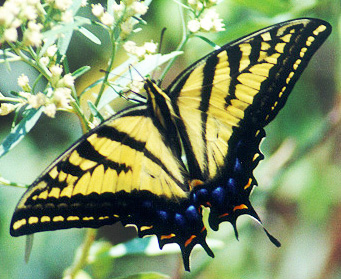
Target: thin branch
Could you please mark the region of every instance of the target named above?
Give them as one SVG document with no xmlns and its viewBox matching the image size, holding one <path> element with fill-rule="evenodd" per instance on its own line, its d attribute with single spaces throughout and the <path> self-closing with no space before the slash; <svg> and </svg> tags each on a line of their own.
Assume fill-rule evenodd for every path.
<svg viewBox="0 0 341 279">
<path fill-rule="evenodd" d="M 88 262 L 88 257 L 90 249 L 96 237 L 97 231 L 96 229 L 87 229 L 87 230 L 83 243 L 79 248 L 76 253 L 74 261 L 70 267 L 65 270 L 64 274 L 63 279 L 75 279 L 77 275 Z"/>
</svg>

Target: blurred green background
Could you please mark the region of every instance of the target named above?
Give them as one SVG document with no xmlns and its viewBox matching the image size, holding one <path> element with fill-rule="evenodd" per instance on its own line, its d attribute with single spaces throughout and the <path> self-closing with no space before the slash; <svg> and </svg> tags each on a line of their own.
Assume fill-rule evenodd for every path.
<svg viewBox="0 0 341 279">
<path fill-rule="evenodd" d="M 277 248 L 269 242 L 261 227 L 248 217 L 238 218 L 239 242 L 235 239 L 231 225 L 222 223 L 218 232 L 209 232 L 209 239 L 221 241 L 214 247 L 215 259 L 209 258 L 202 249 L 195 249 L 191 258 L 192 273 L 183 273 L 180 253 L 166 253 L 160 256 L 130 255 L 115 259 L 108 252 L 110 248 L 107 243 L 99 242 L 96 256 L 92 263 L 85 267 L 86 272 L 94 278 L 114 278 L 140 272 L 160 272 L 172 278 L 233 278 L 324 279 L 341 278 L 341 130 L 340 126 L 341 110 L 341 2 L 333 0 L 225 0 L 219 6 L 218 11 L 226 25 L 226 31 L 207 35 L 211 40 L 220 45 L 259 29 L 286 20 L 301 17 L 316 17 L 329 21 L 333 27 L 333 33 L 314 57 L 297 84 L 285 107 L 273 122 L 266 128 L 267 137 L 260 147 L 266 157 L 254 172 L 260 186 L 252 193 L 251 200 L 267 229 L 282 242 L 282 248 Z M 65 269 L 72 264 L 77 248 L 82 242 L 86 229 L 74 229 L 36 234 L 29 264 L 24 263 L 25 237 L 13 238 L 9 235 L 9 223 L 15 207 L 24 190 L 13 187 L 0 187 L 0 279 L 23 278 L 27 279 L 46 278 L 50 279 L 61 278 Z M 29 184 L 63 151 L 82 134 L 76 118 L 68 114 L 59 112 L 54 120 L 43 117 L 25 140 L 0 160 L 0 174 L 11 181 Z M 162 28 L 167 27 L 162 47 L 164 53 L 174 50 L 181 38 L 181 25 L 177 3 L 167 0 L 153 1 L 145 18 L 148 24 L 131 39 L 141 43 L 152 39 L 158 43 Z M 92 26 L 92 31 L 102 39 L 102 46 L 97 46 L 75 33 L 68 54 L 71 70 L 90 64 L 94 69 L 75 84 L 80 88 L 87 86 L 101 75 L 98 69 L 104 69 L 108 52 L 108 38 L 101 36 L 99 30 Z M 198 38 L 192 38 L 187 46 L 184 55 L 180 56 L 163 83 L 164 88 L 185 66 L 213 50 L 208 44 Z M 134 229 L 117 225 L 100 228 L 98 239 L 116 244 L 134 237 Z M 1 65 L 0 91 L 4 93 L 17 88 L 16 79 L 23 72 L 35 75 L 18 62 L 9 74 Z M 0 116 L 0 139 L 4 138 L 9 131 L 13 116 Z M 143 240 L 137 240 L 135 249 L 144 245 Z M 122 62 L 127 56 L 118 54 L 118 63 Z"/>
</svg>

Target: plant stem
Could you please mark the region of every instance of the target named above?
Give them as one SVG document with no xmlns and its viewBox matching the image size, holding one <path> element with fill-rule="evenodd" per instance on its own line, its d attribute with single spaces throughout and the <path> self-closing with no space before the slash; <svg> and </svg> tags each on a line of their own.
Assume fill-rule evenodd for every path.
<svg viewBox="0 0 341 279">
<path fill-rule="evenodd" d="M 94 104 L 95 106 L 96 107 L 97 107 L 99 103 L 105 88 L 107 84 L 110 72 L 112 70 L 116 53 L 117 47 L 117 43 L 114 41 L 112 45 L 112 51 L 111 55 L 105 75 L 99 92 L 96 100 Z"/>
<path fill-rule="evenodd" d="M 97 229 L 87 229 L 87 231 L 84 240 L 82 244 L 79 248 L 76 254 L 74 261 L 70 267 L 65 271 L 63 279 L 74 279 L 78 273 L 87 263 L 89 253 L 91 246 L 95 239 L 97 233 Z"/>
<path fill-rule="evenodd" d="M 183 7 L 180 7 L 179 5 L 179 10 L 182 23 L 183 30 L 182 33 L 182 38 L 180 43 L 175 51 L 181 51 L 189 39 L 190 37 L 189 33 L 187 31 L 184 15 L 183 11 Z M 162 73 L 159 78 L 161 80 L 163 80 L 166 74 L 169 70 L 177 57 L 173 57 L 168 63 L 166 67 L 164 69 Z"/>
</svg>

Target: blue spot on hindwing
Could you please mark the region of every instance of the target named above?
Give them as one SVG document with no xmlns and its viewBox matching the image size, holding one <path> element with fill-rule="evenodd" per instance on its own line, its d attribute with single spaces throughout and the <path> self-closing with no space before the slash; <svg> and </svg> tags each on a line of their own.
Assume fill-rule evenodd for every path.
<svg viewBox="0 0 341 279">
<path fill-rule="evenodd" d="M 144 200 L 142 203 L 142 208 L 145 209 L 151 209 L 153 206 L 151 201 L 149 200 Z"/>
<path fill-rule="evenodd" d="M 237 157 L 236 159 L 233 171 L 234 171 L 234 173 L 239 175 L 242 174 L 243 170 L 243 168 L 241 162 Z"/>
<path fill-rule="evenodd" d="M 168 213 L 165 211 L 159 210 L 161 211 L 157 211 L 157 214 L 159 218 L 162 222 L 166 222 L 168 219 Z"/>
<path fill-rule="evenodd" d="M 183 228 L 186 226 L 186 221 L 183 215 L 178 213 L 176 213 L 175 216 L 175 220 L 176 224 Z"/>
<path fill-rule="evenodd" d="M 196 208 L 194 207 L 196 206 L 191 205 L 186 209 L 185 214 L 185 215 L 188 219 L 188 220 L 192 221 L 196 221 L 196 220 L 200 219 L 200 216 Z"/>
<path fill-rule="evenodd" d="M 198 190 L 194 189 L 194 190 L 191 194 L 191 198 L 190 198 L 192 203 L 197 206 L 205 203 L 209 200 L 208 199 L 209 194 L 207 189 L 203 188 L 202 188 Z"/>
<path fill-rule="evenodd" d="M 237 182 L 234 178 L 230 178 L 228 179 L 226 184 L 228 193 L 233 194 L 231 195 L 236 195 L 237 193 Z"/>
<path fill-rule="evenodd" d="M 212 201 L 215 205 L 222 206 L 224 203 L 226 193 L 225 192 L 224 188 L 223 188 L 219 186 L 212 191 L 211 195 Z"/>
</svg>

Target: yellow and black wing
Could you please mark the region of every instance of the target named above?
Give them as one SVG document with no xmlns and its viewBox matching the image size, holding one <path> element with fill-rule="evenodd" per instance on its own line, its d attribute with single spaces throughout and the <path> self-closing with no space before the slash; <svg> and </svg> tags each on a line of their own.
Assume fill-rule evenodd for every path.
<svg viewBox="0 0 341 279">
<path fill-rule="evenodd" d="M 226 45 L 208 55 L 195 63 L 187 69 L 170 85 L 166 91 L 172 99 L 174 109 L 178 117 L 178 124 L 185 151 L 191 179 L 203 181 L 206 185 L 198 187 L 192 191 L 192 195 L 199 193 L 211 209 L 209 221 L 212 228 L 217 229 L 220 222 L 228 219 L 235 227 L 235 221 L 239 214 L 249 214 L 259 220 L 250 203 L 248 197 L 252 188 L 257 183 L 252 174 L 253 170 L 263 157 L 259 149 L 260 140 L 266 135 L 263 128 L 274 118 L 285 103 L 293 87 L 312 56 L 330 34 L 332 26 L 321 20 L 308 18 L 288 21 L 263 29 Z"/>
<path fill-rule="evenodd" d="M 181 157 L 179 141 L 167 131 L 172 130 L 169 121 L 163 117 L 167 108 L 162 100 L 157 103 L 151 104 L 155 92 L 150 92 L 150 100 L 147 104 L 125 109 L 85 135 L 57 159 L 46 170 L 28 189 L 19 202 L 12 219 L 10 230 L 11 236 L 17 236 L 31 234 L 36 232 L 72 228 L 90 227 L 95 228 L 121 221 L 124 225 L 131 224 L 136 226 L 140 237 L 153 234 L 157 235 L 161 247 L 167 243 L 174 242 L 179 244 L 183 253 L 184 261 L 187 271 L 189 267 L 189 255 L 195 244 L 200 243 L 210 256 L 214 256 L 205 240 L 207 232 L 202 221 L 201 210 L 189 203 L 189 176 Z M 166 95 L 161 90 L 159 98 Z M 163 115 L 158 115 L 162 107 Z M 150 80 L 146 83 L 154 86 Z M 185 220 L 188 214 L 190 220 Z"/>
<path fill-rule="evenodd" d="M 202 205 L 210 208 L 209 224 L 215 231 L 222 221 L 228 221 L 235 227 L 237 217 L 242 214 L 248 214 L 259 220 L 249 201 L 250 190 L 257 184 L 252 172 L 263 156 L 259 150 L 260 141 L 265 135 L 263 127 L 272 120 L 283 106 L 289 94 L 311 57 L 330 34 L 331 28 L 328 23 L 315 19 L 299 19 L 274 25 L 228 44 L 199 60 L 178 76 L 165 92 L 150 80 L 146 79 L 145 86 L 148 97 L 147 103 L 123 110 L 84 136 L 54 162 L 28 189 L 19 202 L 13 216 L 10 231 L 13 237 L 42 231 L 78 227 L 96 227 L 121 221 L 124 225 L 133 224 L 137 226 L 139 236 L 155 234 L 158 238 L 161 247 L 167 243 L 178 243 L 182 252 L 185 268 L 189 271 L 189 256 L 194 246 L 199 243 L 209 255 L 214 256 L 205 239 L 207 234 L 202 219 Z M 269 235 L 274 244 L 280 244 Z"/>
<path fill-rule="evenodd" d="M 311 57 L 329 35 L 331 30 L 330 24 L 316 19 L 297 19 L 272 26 L 251 34 L 226 45 L 206 56 L 192 65 L 176 78 L 166 91 L 173 101 L 175 109 L 181 120 L 179 129 L 185 144 L 188 162 L 191 174 L 205 181 L 214 178 L 225 164 L 225 159 L 230 149 L 228 142 L 234 134 L 235 128 L 262 128 L 272 120 L 285 103 L 289 94 Z"/>
<path fill-rule="evenodd" d="M 54 162 L 30 187 L 19 202 L 12 221 L 11 234 L 15 236 L 41 231 L 75 227 L 97 227 L 111 223 L 120 218 L 120 212 L 131 212 L 126 206 L 127 199 L 117 198 L 121 195 L 149 192 L 157 196 L 176 201 L 187 197 L 187 175 L 180 158 L 176 157 L 160 130 L 154 125 L 153 120 L 148 114 L 146 106 L 139 106 L 134 108 L 130 108 L 115 116 L 84 136 Z"/>
</svg>

